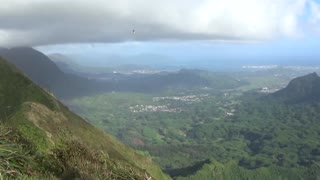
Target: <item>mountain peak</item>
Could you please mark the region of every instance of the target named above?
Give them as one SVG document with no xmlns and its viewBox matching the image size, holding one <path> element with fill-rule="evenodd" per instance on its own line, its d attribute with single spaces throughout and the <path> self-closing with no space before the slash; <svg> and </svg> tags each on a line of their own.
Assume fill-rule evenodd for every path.
<svg viewBox="0 0 320 180">
<path fill-rule="evenodd" d="M 315 72 L 308 74 L 304 76 L 299 77 L 301 78 L 319 78 L 318 74 Z"/>
<path fill-rule="evenodd" d="M 314 72 L 315 73 L 308 74 L 304 76 L 298 77 L 289 82 L 288 86 L 287 87 L 272 94 L 270 95 L 272 96 L 283 100 L 287 102 L 296 102 L 294 103 L 305 102 L 316 101 L 320 100 L 320 77 Z"/>
</svg>

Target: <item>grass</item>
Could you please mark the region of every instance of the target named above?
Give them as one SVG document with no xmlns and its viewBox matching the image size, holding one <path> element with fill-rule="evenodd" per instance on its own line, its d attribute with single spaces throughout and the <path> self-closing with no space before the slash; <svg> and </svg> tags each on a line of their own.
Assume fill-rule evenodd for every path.
<svg viewBox="0 0 320 180">
<path fill-rule="evenodd" d="M 23 174 L 27 174 L 31 171 L 29 171 L 30 167 L 30 163 L 29 152 L 25 150 L 24 151 L 23 145 L 14 141 L 21 141 L 20 137 L 10 128 L 2 124 L 0 124 L 0 179 L 8 177 L 14 178 L 22 175 Z"/>
<path fill-rule="evenodd" d="M 51 144 L 47 140 L 45 132 L 35 126 L 34 125 L 32 122 L 28 121 L 24 115 L 24 114 L 23 110 L 26 108 L 22 107 L 22 109 L 14 114 L 8 123 L 19 129 L 19 132 L 27 139 L 32 140 L 37 149 L 41 151 L 46 151 Z"/>
<path fill-rule="evenodd" d="M 13 66 L 0 58 L 0 121 L 7 125 L 1 125 L 0 138 L 0 179 L 15 178 L 28 179 L 32 177 L 43 179 L 61 178 L 70 179 L 78 178 L 83 179 L 143 179 L 151 176 L 156 179 L 169 179 L 161 170 L 158 165 L 154 163 L 150 157 L 146 157 L 138 154 L 132 149 L 124 145 L 113 137 L 99 130 L 75 114 L 70 111 L 52 96 L 33 83 L 21 73 Z"/>
<path fill-rule="evenodd" d="M 92 150 L 94 149 L 89 149 L 87 145 L 80 140 L 73 140 L 67 142 L 61 147 L 57 148 L 53 150 L 53 155 L 62 168 L 62 178 L 65 179 L 75 178 L 86 179 L 143 179 L 145 175 L 149 176 L 147 173 L 145 174 L 139 170 L 133 167 L 128 164 L 120 163 L 110 160 L 109 156 L 102 151 Z"/>
<path fill-rule="evenodd" d="M 135 180 L 148 178 L 152 176 L 147 171 L 143 170 L 138 167 L 124 161 L 119 161 L 111 158 L 112 155 L 105 152 L 100 149 L 96 149 L 79 139 L 68 140 L 68 139 L 58 144 L 47 152 L 43 152 L 38 150 L 37 146 L 31 147 L 33 144 L 25 139 L 14 129 L 6 125 L 0 124 L 0 179 L 22 179 L 39 178 L 50 179 L 54 178 L 71 179 L 121 179 L 125 180 L 130 179 Z"/>
</svg>

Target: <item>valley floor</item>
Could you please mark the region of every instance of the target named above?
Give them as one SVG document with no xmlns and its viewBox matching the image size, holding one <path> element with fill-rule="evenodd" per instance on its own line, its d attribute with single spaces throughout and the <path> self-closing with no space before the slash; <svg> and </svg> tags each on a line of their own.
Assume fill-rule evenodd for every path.
<svg viewBox="0 0 320 180">
<path fill-rule="evenodd" d="M 297 175 L 291 177 L 307 177 L 305 173 L 316 169 L 320 156 L 317 152 L 320 145 L 318 141 L 320 125 L 316 120 L 319 106 L 302 106 L 290 106 L 285 104 L 261 101 L 260 98 L 285 86 L 290 79 L 302 72 L 291 73 L 275 72 L 262 72 L 232 74 L 244 83 L 240 87 L 228 89 L 217 89 L 213 87 L 202 87 L 184 90 L 172 88 L 159 93 L 115 92 L 103 93 L 92 96 L 83 97 L 64 101 L 72 110 L 76 112 L 99 128 L 111 133 L 125 143 L 137 149 L 143 154 L 152 156 L 168 174 L 174 177 L 178 176 L 199 177 L 207 173 L 205 169 L 216 167 L 221 167 L 221 173 L 236 169 L 253 177 L 261 173 L 265 173 L 266 177 L 273 177 L 274 173 L 280 177 L 289 177 L 288 174 Z"/>
</svg>

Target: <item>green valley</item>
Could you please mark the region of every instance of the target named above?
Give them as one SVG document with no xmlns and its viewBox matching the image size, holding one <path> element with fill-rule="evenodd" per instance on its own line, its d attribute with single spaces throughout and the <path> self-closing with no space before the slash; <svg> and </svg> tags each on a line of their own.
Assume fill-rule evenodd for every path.
<svg viewBox="0 0 320 180">
<path fill-rule="evenodd" d="M 64 101 L 72 109 L 80 114 L 96 126 L 114 135 L 126 144 L 140 150 L 145 154 L 150 154 L 161 166 L 168 173 L 174 177 L 183 175 L 189 178 L 199 179 L 199 174 L 208 173 L 205 169 L 214 166 L 221 166 L 217 173 L 225 174 L 214 178 L 234 179 L 239 175 L 226 175 L 226 171 L 237 171 L 245 177 L 252 178 L 266 175 L 267 179 L 286 177 L 293 177 L 289 179 L 312 179 L 318 177 L 319 173 L 308 174 L 309 170 L 313 172 L 319 172 L 317 150 L 320 146 L 317 140 L 319 136 L 318 131 L 320 124 L 316 120 L 319 115 L 319 104 L 288 104 L 264 98 L 271 92 L 281 88 L 290 78 L 292 72 L 280 77 L 273 76 L 273 72 L 253 72 L 254 76 L 250 77 L 245 73 L 238 77 L 242 79 L 242 85 L 233 89 L 213 88 L 209 87 L 189 89 L 185 91 L 171 89 L 160 93 L 129 93 L 117 92 L 105 93 Z M 257 78 L 267 79 L 269 75 L 274 78 L 261 84 L 254 84 Z M 193 173 L 197 174 L 189 177 Z"/>
<path fill-rule="evenodd" d="M 0 0 L 0 115 L 0 180 L 18 179 L 105 180 L 320 180 L 320 0 L 160 0 L 69 0 Z"/>
<path fill-rule="evenodd" d="M 22 137 L 17 141 L 5 140 L 9 145 L 4 151 L 14 146 L 13 152 L 26 155 L 16 161 L 20 164 L 26 163 L 25 157 L 33 159 L 31 169 L 12 166 L 17 173 L 9 176 L 31 176 L 27 172 L 36 173 L 36 176 L 55 177 L 78 177 L 84 179 L 91 177 L 101 179 L 105 177 L 125 179 L 131 177 L 138 179 L 152 177 L 156 179 L 170 179 L 163 171 L 175 179 L 242 179 L 316 179 L 319 175 L 319 144 L 317 140 L 319 135 L 319 116 L 318 91 L 319 77 L 314 73 L 298 78 L 294 78 L 308 73 L 308 69 L 299 70 L 279 68 L 268 70 L 233 72 L 215 72 L 184 69 L 176 71 L 162 71 L 149 74 L 132 73 L 94 74 L 99 79 L 86 79 L 81 86 L 81 81 L 65 81 L 64 77 L 56 82 L 64 82 L 62 87 L 55 87 L 52 93 L 38 87 L 11 65 L 3 61 L 1 95 L 3 129 L 13 129 L 13 136 Z M 32 49 L 14 49 L 13 53 L 24 53 L 31 54 L 27 62 L 20 58 L 15 59 L 15 63 L 22 63 L 22 68 L 26 63 L 37 63 L 33 60 L 41 57 L 50 62 L 43 54 Z M 40 76 L 37 69 L 42 67 L 33 66 L 31 70 L 23 69 L 31 78 Z M 53 94 L 62 93 L 67 86 L 70 96 L 59 96 L 66 107 L 56 100 Z M 41 77 L 37 83 L 46 89 L 46 77 Z M 111 136 L 104 134 L 101 130 L 110 133 L 128 146 L 123 145 Z M 90 84 L 90 89 L 84 88 L 80 94 L 74 93 L 77 89 Z M 83 117 L 86 121 L 68 111 L 69 108 Z M 78 78 L 74 75 L 67 76 L 60 71 L 58 76 Z M 94 166 L 97 174 L 88 175 Z M 87 161 L 84 166 L 77 167 Z M 21 143 L 26 149 L 20 148 Z M 94 128 L 90 123 L 99 128 Z"/>
</svg>

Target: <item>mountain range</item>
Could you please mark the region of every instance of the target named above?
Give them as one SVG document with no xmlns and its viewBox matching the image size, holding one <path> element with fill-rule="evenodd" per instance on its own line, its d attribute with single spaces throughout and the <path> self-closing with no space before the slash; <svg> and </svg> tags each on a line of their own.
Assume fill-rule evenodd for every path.
<svg viewBox="0 0 320 180">
<path fill-rule="evenodd" d="M 177 88 L 185 87 L 186 88 L 212 86 L 216 88 L 234 88 L 240 86 L 243 82 L 239 82 L 235 79 L 218 73 L 214 74 L 210 74 L 205 71 L 184 69 L 176 72 L 164 72 L 152 74 L 133 74 L 127 75 L 119 73 L 108 73 L 104 74 L 103 78 L 108 80 L 103 80 L 103 81 L 86 77 L 84 73 L 75 72 L 75 71 L 68 67 L 65 60 L 63 60 L 61 65 L 61 58 L 65 58 L 67 57 L 55 56 L 54 57 L 56 64 L 46 55 L 30 47 L 21 47 L 8 49 L 2 48 L 0 51 L 0 55 L 12 63 L 29 77 L 37 84 L 51 92 L 59 98 L 71 98 L 88 95 L 101 92 L 116 91 L 124 91 L 145 92 L 149 93 L 162 91 L 172 87 Z M 64 64 L 65 66 L 64 72 L 58 68 Z M 56 59 L 60 57 L 60 61 Z"/>
<path fill-rule="evenodd" d="M 0 156 L 6 163 L 0 163 L 0 172 L 4 172 L 0 177 L 23 178 L 33 176 L 43 179 L 54 178 L 71 179 L 75 178 L 86 179 L 149 179 L 170 179 L 150 158 L 124 145 L 111 136 L 94 127 L 80 117 L 70 111 L 54 97 L 53 93 L 59 97 L 81 96 L 93 92 L 112 90 L 152 92 L 171 86 L 187 88 L 209 86 L 234 88 L 240 86 L 241 83 L 233 79 L 218 74 L 210 75 L 206 72 L 195 70 L 183 70 L 173 73 L 164 72 L 151 75 L 124 76 L 118 81 L 96 81 L 63 72 L 45 55 L 31 48 L 23 47 L 24 48 L 0 49 L 0 55 L 6 58 L 10 63 L 0 57 L 0 115 L 1 119 L 0 128 Z M 279 134 L 286 128 L 292 133 L 297 131 L 296 141 L 303 142 L 305 136 L 309 138 L 309 134 L 299 131 L 293 123 L 303 123 L 309 127 L 317 121 L 308 113 L 300 117 L 299 114 L 303 114 L 302 106 L 289 106 L 293 104 L 308 104 L 306 112 L 316 113 L 317 106 L 309 106 L 310 103 L 318 103 L 320 99 L 320 78 L 315 72 L 307 75 L 293 79 L 287 87 L 264 97 L 279 103 L 258 102 L 249 102 L 248 107 L 240 107 L 239 112 L 240 116 L 232 123 L 243 121 L 254 123 L 267 123 L 273 121 L 267 127 L 276 132 L 273 138 L 261 138 L 257 134 L 261 132 L 250 133 L 243 131 L 244 136 L 249 142 L 249 149 L 255 155 L 270 155 L 273 149 L 262 149 L 271 143 L 281 152 L 285 148 L 290 148 L 280 144 L 287 140 L 287 135 Z M 247 165 L 250 169 L 261 162 L 253 159 L 242 159 L 237 165 L 233 162 L 224 165 L 214 161 L 204 166 L 189 179 L 223 178 L 246 177 L 256 178 L 277 177 L 276 171 L 283 177 L 294 177 L 302 174 L 296 167 L 288 172 L 283 164 L 285 155 L 277 157 L 276 161 L 280 163 L 280 169 L 276 166 L 265 167 L 254 170 L 244 169 Z M 307 161 L 309 154 L 313 158 L 318 156 L 318 151 L 316 147 L 312 147 L 309 153 L 303 154 L 304 144 L 297 144 L 298 150 L 298 160 L 293 159 L 295 163 L 302 167 L 303 177 L 316 177 L 318 173 L 308 174 L 318 170 L 314 163 Z M 284 126 L 281 131 L 277 131 L 277 123 Z M 286 118 L 293 119 L 291 124 L 287 124 Z M 264 121 L 256 121 L 256 117 L 261 117 Z M 271 159 L 266 158 L 260 161 L 267 162 Z M 310 147 L 317 144 L 307 142 Z M 283 102 L 290 105 L 279 105 Z M 237 128 L 241 126 L 231 126 Z M 272 114 L 277 111 L 276 115 Z"/>
<path fill-rule="evenodd" d="M 15 66 L 0 58 L 0 115 L 1 119 L 0 128 L 0 156 L 1 160 L 0 165 L 0 178 L 26 178 L 32 176 L 35 178 L 44 179 L 60 178 L 63 179 L 73 179 L 77 178 L 84 179 L 146 179 L 150 178 L 161 179 L 168 179 L 150 157 L 142 156 L 132 149 L 124 145 L 111 136 L 94 127 L 78 116 L 70 111 L 53 96 L 46 91 L 35 84 L 19 70 Z M 60 71 L 55 69 L 50 71 L 59 75 Z M 51 64 L 45 61 L 39 63 L 44 65 Z M 7 52 L 7 57 L 16 57 Z M 23 53 L 25 49 L 20 49 Z"/>
</svg>

